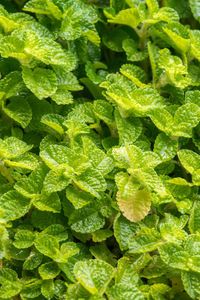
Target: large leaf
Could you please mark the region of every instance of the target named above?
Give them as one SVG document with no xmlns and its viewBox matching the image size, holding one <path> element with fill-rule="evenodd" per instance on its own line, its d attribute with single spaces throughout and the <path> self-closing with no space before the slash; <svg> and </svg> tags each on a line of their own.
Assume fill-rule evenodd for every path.
<svg viewBox="0 0 200 300">
<path fill-rule="evenodd" d="M 199 14 L 200 8 L 200 2 L 197 0 L 189 0 L 190 7 L 194 17 L 196 19 L 199 21 L 200 21 L 200 12 Z"/>
<path fill-rule="evenodd" d="M 14 270 L 8 268 L 4 268 L 0 270 L 0 283 L 1 285 L 0 290 L 1 294 L 1 298 L 5 299 L 12 298 L 16 295 L 19 294 L 22 288 L 22 284 L 19 280 L 17 274 Z"/>
<path fill-rule="evenodd" d="M 129 240 L 131 236 L 135 233 L 137 229 L 137 225 L 135 223 L 131 222 L 119 214 L 116 218 L 114 222 L 114 235 L 119 245 L 121 250 L 127 250 L 129 245 Z"/>
<path fill-rule="evenodd" d="M 151 205 L 151 197 L 149 191 L 146 189 L 138 189 L 136 185 L 134 183 L 132 178 L 127 175 L 129 174 L 123 173 L 118 173 L 116 177 L 116 182 L 118 187 L 117 200 L 118 205 L 123 214 L 128 220 L 136 222 L 142 220 L 148 213 L 150 209 Z"/>
<path fill-rule="evenodd" d="M 188 294 L 192 299 L 196 299 L 198 298 L 200 294 L 200 290 L 199 285 L 200 275 L 199 273 L 191 272 L 182 272 L 182 280 L 184 287 Z"/>
<path fill-rule="evenodd" d="M 95 208 L 91 207 L 83 207 L 83 208 L 76 210 L 72 213 L 69 219 L 69 223 L 72 229 L 77 232 L 84 233 L 89 233 L 94 232 L 99 229 L 103 227 L 105 223 L 105 219 L 102 216 Z"/>
<path fill-rule="evenodd" d="M 32 71 L 32 70 L 27 68 L 23 68 L 23 79 L 26 85 L 35 95 L 37 97 L 40 99 L 49 97 L 53 95 L 56 91 L 57 87 L 57 79 L 55 73 L 51 70 L 50 69 L 36 68 Z"/>
<path fill-rule="evenodd" d="M 21 155 L 28 151 L 32 148 L 32 145 L 28 145 L 24 142 L 14 137 L 9 137 L 4 140 L 1 140 L 0 143 L 0 157 L 8 159 L 12 159 Z"/>
<path fill-rule="evenodd" d="M 124 300 L 128 299 L 133 300 L 143 300 L 146 298 L 142 295 L 144 294 L 134 285 L 129 284 L 117 283 L 119 284 L 115 284 L 112 288 L 108 290 L 107 295 L 108 293 L 108 299 L 111 300 Z"/>
<path fill-rule="evenodd" d="M 28 11 L 34 13 L 47 15 L 51 15 L 55 18 L 59 20 L 62 16 L 62 12 L 59 10 L 58 6 L 55 5 L 52 0 L 47 0 L 43 3 L 39 0 L 32 0 L 27 3 L 26 4 L 23 9 L 24 11 Z"/>
<path fill-rule="evenodd" d="M 3 111 L 12 119 L 22 126 L 22 128 L 26 128 L 30 122 L 32 118 L 32 111 L 28 102 L 26 99 L 20 97 L 17 97 L 9 99 L 9 104 L 3 106 Z"/>
<path fill-rule="evenodd" d="M 81 261 L 76 263 L 74 269 L 74 273 L 76 278 L 81 285 L 92 294 L 97 294 L 101 295 L 104 293 L 107 286 L 112 279 L 114 275 L 114 268 L 109 264 L 105 262 L 100 260 L 95 259 L 93 260 Z"/>
<path fill-rule="evenodd" d="M 3 211 L 3 219 L 7 221 L 15 220 L 18 219 L 23 216 L 29 211 L 30 207 L 30 201 L 26 198 L 25 198 L 20 194 L 17 192 L 13 190 L 11 190 L 1 196 L 0 199 L 0 206 Z"/>
</svg>

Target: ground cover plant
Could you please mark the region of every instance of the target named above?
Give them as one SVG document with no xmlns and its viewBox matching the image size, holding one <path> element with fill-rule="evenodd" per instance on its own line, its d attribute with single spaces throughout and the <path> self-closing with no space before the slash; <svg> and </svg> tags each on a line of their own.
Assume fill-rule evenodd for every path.
<svg viewBox="0 0 200 300">
<path fill-rule="evenodd" d="M 0 0 L 0 299 L 139 300 L 200 299 L 200 197 L 199 193 L 200 179 L 200 38 L 200 0 L 84 0 Z"/>
</svg>

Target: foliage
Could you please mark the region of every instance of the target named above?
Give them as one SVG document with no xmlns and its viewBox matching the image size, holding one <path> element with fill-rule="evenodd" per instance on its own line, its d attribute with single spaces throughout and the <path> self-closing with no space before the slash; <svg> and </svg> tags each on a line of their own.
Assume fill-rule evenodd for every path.
<svg viewBox="0 0 200 300">
<path fill-rule="evenodd" d="M 134 300 L 200 299 L 200 197 L 199 193 L 200 179 L 200 55 L 200 4 L 198 0 L 104 0 L 48 0 L 8 1 L 2 0 L 0 6 L 0 299 Z"/>
</svg>

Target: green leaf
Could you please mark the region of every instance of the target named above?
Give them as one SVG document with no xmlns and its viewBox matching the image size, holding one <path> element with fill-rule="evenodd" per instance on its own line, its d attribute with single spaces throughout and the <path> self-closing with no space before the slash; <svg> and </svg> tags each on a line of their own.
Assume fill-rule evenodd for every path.
<svg viewBox="0 0 200 300">
<path fill-rule="evenodd" d="M 22 79 L 21 72 L 17 71 L 13 71 L 15 72 L 11 72 L 4 77 L 4 78 L 0 80 L 0 99 L 7 99 L 15 96 L 20 94 L 25 90 L 25 86 Z"/>
<path fill-rule="evenodd" d="M 99 171 L 93 168 L 89 168 L 85 171 L 75 179 L 74 180 L 75 183 L 78 187 L 86 192 L 90 193 L 91 195 L 95 197 L 99 197 L 99 192 L 102 192 L 106 190 L 107 186 L 106 182 L 104 178 Z"/>
<path fill-rule="evenodd" d="M 1 298 L 5 299 L 12 298 L 16 295 L 19 294 L 22 288 L 22 285 L 18 278 L 17 274 L 14 270 L 7 268 L 1 268 L 0 273 L 0 281 L 1 287 L 0 285 Z"/>
<path fill-rule="evenodd" d="M 143 61 L 148 55 L 146 49 L 145 49 L 142 51 L 138 49 L 139 47 L 138 43 L 133 39 L 125 39 L 122 44 L 122 46 L 127 56 L 127 60 L 130 61 L 135 62 L 139 61 Z"/>
<path fill-rule="evenodd" d="M 113 106 L 109 103 L 107 101 L 101 100 L 95 100 L 93 104 L 93 107 L 94 113 L 99 119 L 103 121 L 109 126 L 109 125 L 112 126 L 113 124 Z"/>
<path fill-rule="evenodd" d="M 191 53 L 194 57 L 195 58 L 198 60 L 200 60 L 200 31 L 198 30 L 191 30 L 190 32 L 191 46 L 191 50 L 190 48 Z"/>
<path fill-rule="evenodd" d="M 182 270 L 189 271 L 189 268 L 187 264 L 189 257 L 189 253 L 183 250 L 183 248 L 177 244 L 168 242 L 160 247 L 159 248 L 159 252 L 162 260 L 168 265 L 174 268 L 176 268 Z"/>
<path fill-rule="evenodd" d="M 154 229 L 150 228 L 146 228 L 142 230 L 138 232 L 138 233 L 136 236 L 129 239 L 129 249 L 130 253 L 144 253 L 153 251 L 157 249 L 163 242 L 159 233 Z"/>
<path fill-rule="evenodd" d="M 130 117 L 128 118 L 123 118 L 118 111 L 115 111 L 115 120 L 119 136 L 119 139 L 120 145 L 129 144 L 131 144 L 135 142 L 141 134 L 142 132 L 142 123 L 141 123 L 139 118 Z"/>
<path fill-rule="evenodd" d="M 35 249 L 33 249 L 30 253 L 30 254 L 25 260 L 23 264 L 23 269 L 26 270 L 33 270 L 37 268 L 41 263 L 43 258 L 43 255 Z"/>
<path fill-rule="evenodd" d="M 54 295 L 54 284 L 53 280 L 46 280 L 42 282 L 41 288 L 41 292 L 43 296 L 47 299 L 52 299 Z"/>
<path fill-rule="evenodd" d="M 71 140 L 75 139 L 77 136 L 85 134 L 89 134 L 90 132 L 90 128 L 85 124 L 86 123 L 81 121 L 77 118 L 78 119 L 70 119 L 65 121 L 63 125 L 67 127 L 67 134 Z"/>
<path fill-rule="evenodd" d="M 49 195 L 44 194 L 37 196 L 32 200 L 33 205 L 38 209 L 42 211 L 47 211 L 55 213 L 57 213 L 61 211 L 61 206 L 60 199 L 57 193 L 53 193 Z"/>
<path fill-rule="evenodd" d="M 163 30 L 166 33 L 170 40 L 170 42 L 174 48 L 178 51 L 182 53 L 185 53 L 189 51 L 190 45 L 189 33 L 187 29 L 182 25 L 181 24 L 176 22 L 177 23 L 172 23 L 164 27 Z"/>
<path fill-rule="evenodd" d="M 51 97 L 54 102 L 59 105 L 65 105 L 69 104 L 73 102 L 73 97 L 71 93 L 71 92 L 67 91 L 69 90 L 65 88 L 67 87 L 61 87 L 59 85 L 56 91 Z"/>
<path fill-rule="evenodd" d="M 115 16 L 109 13 L 105 10 L 104 12 L 107 18 L 109 23 L 120 24 L 129 26 L 133 28 L 138 27 L 136 26 L 140 23 L 140 19 L 138 11 L 136 8 L 128 8 L 130 9 L 126 9 L 122 10 L 116 15 Z"/>
<path fill-rule="evenodd" d="M 16 248 L 22 249 L 31 247 L 33 245 L 35 237 L 34 233 L 28 230 L 18 230 L 14 237 L 15 239 L 14 243 L 13 243 Z"/>
<path fill-rule="evenodd" d="M 57 86 L 57 78 L 55 74 L 52 70 L 48 69 L 40 68 L 36 68 L 32 71 L 31 69 L 27 68 L 24 67 L 22 73 L 23 79 L 27 87 L 32 91 L 35 96 L 41 100 L 41 99 L 46 98 L 51 96 L 56 92 Z"/>
<path fill-rule="evenodd" d="M 157 108 L 163 108 L 164 104 L 163 99 L 155 89 L 149 87 L 145 88 L 136 88 L 136 86 L 130 82 L 123 79 L 123 77 L 120 79 L 122 80 L 121 85 L 119 81 L 110 84 L 107 89 L 106 94 L 109 98 L 113 101 L 122 109 L 130 113 L 134 113 L 137 116 L 144 116 L 148 114 Z"/>
<path fill-rule="evenodd" d="M 0 199 L 0 206 L 3 211 L 3 218 L 5 221 L 9 221 L 18 219 L 25 215 L 29 210 L 30 208 L 30 201 L 26 198 L 25 198 L 20 194 L 17 191 L 11 190 L 1 196 Z"/>
<path fill-rule="evenodd" d="M 41 117 L 41 122 L 57 132 L 61 135 L 65 134 L 64 133 L 64 130 L 62 124 L 64 120 L 65 119 L 61 116 L 57 114 L 45 114 L 47 115 L 43 115 L 42 119 Z"/>
<path fill-rule="evenodd" d="M 71 154 L 70 149 L 64 146 L 60 145 L 52 145 L 54 144 L 50 145 L 45 149 L 40 152 L 40 155 L 42 159 L 49 168 L 53 169 L 63 164 L 63 165 L 67 163 L 68 161 L 68 155 L 70 155 Z"/>
<path fill-rule="evenodd" d="M 67 179 L 64 175 L 63 176 L 64 170 L 60 169 L 56 170 L 50 170 L 45 178 L 43 185 L 43 192 L 48 193 L 52 193 L 63 190 L 64 189 L 68 186 L 71 181 L 68 177 Z"/>
<path fill-rule="evenodd" d="M 37 156 L 31 153 L 25 153 L 12 160 L 9 160 L 5 159 L 4 162 L 7 166 L 15 168 L 21 168 L 29 170 L 34 170 L 38 167 L 39 163 L 38 158 Z"/>
<path fill-rule="evenodd" d="M 193 299 L 197 299 L 200 295 L 200 290 L 199 286 L 200 274 L 195 272 L 182 272 L 181 276 L 183 284 L 184 287 L 189 296 Z"/>
<path fill-rule="evenodd" d="M 35 298 L 41 295 L 41 287 L 42 281 L 34 278 L 30 279 L 28 279 L 24 284 L 23 289 L 20 294 L 21 297 L 30 299 Z"/>
<path fill-rule="evenodd" d="M 160 133 L 157 137 L 154 144 L 154 152 L 158 154 L 159 154 L 163 161 L 167 161 L 173 158 L 176 154 L 178 150 L 178 141 L 175 139 L 173 139 L 168 136 L 164 133 Z"/>
<path fill-rule="evenodd" d="M 140 268 L 138 263 L 140 260 L 141 257 L 142 259 L 142 256 L 138 257 L 138 260 L 134 261 L 135 260 L 130 257 L 128 257 L 124 256 L 118 260 L 117 268 L 117 272 L 115 278 L 115 282 L 116 284 L 133 285 L 137 285 L 139 280 L 139 276 L 137 273 L 139 269 Z"/>
<path fill-rule="evenodd" d="M 1 4 L 0 9 L 0 24 L 2 28 L 3 26 L 4 31 L 7 33 L 12 31 L 18 27 L 20 25 L 14 20 L 15 19 L 11 17 L 14 15 L 8 13 Z"/>
<path fill-rule="evenodd" d="M 53 259 L 53 260 L 56 259 L 57 256 L 59 256 L 59 243 L 56 238 L 56 237 L 46 234 L 41 234 L 36 237 L 34 244 L 37 250 L 44 255 L 49 257 Z"/>
<path fill-rule="evenodd" d="M 66 300 L 70 300 L 85 299 L 83 300 L 87 299 L 91 299 L 91 297 L 92 297 L 90 293 L 82 287 L 79 283 L 74 283 L 76 284 L 72 284 L 68 285 L 67 293 L 66 296 Z"/>
<path fill-rule="evenodd" d="M 76 65 L 76 59 L 74 55 L 72 52 L 68 52 L 63 49 L 60 44 L 56 42 L 49 37 L 49 32 L 48 30 L 48 35 L 44 33 L 44 26 L 42 32 L 41 28 L 38 32 L 34 27 L 29 27 L 31 28 L 26 28 L 24 29 L 25 41 L 25 53 L 30 56 L 48 65 L 54 65 L 63 67 L 67 68 L 68 72 L 74 69 Z M 17 45 L 19 44 L 20 46 L 20 41 L 17 41 Z"/>
<path fill-rule="evenodd" d="M 146 75 L 144 71 L 139 67 L 135 65 L 127 64 L 125 64 L 120 68 L 120 72 L 134 83 L 136 86 L 141 88 L 147 86 L 145 83 L 142 82 L 146 80 Z"/>
<path fill-rule="evenodd" d="M 55 73 L 56 73 L 58 85 L 58 87 L 71 91 L 79 91 L 83 89 L 84 88 L 80 85 L 78 80 L 76 76 L 71 72 L 63 68 L 58 66 L 54 66 L 53 68 Z"/>
<path fill-rule="evenodd" d="M 127 300 L 125 299 L 134 300 L 144 300 L 145 298 L 140 290 L 134 285 L 126 283 L 126 284 L 121 283 L 117 283 L 109 289 L 108 289 L 107 293 L 108 297 L 109 300 Z"/>
<path fill-rule="evenodd" d="M 68 186 L 66 189 L 66 195 L 67 199 L 71 202 L 76 209 L 79 209 L 90 203 L 93 199 L 93 198 L 90 194 L 83 191 L 73 186 Z"/>
<path fill-rule="evenodd" d="M 28 151 L 32 148 L 32 145 L 28 145 L 24 142 L 14 137 L 9 137 L 4 140 L 1 140 L 0 143 L 0 157 L 8 159 L 12 159 L 17 157 L 23 154 Z"/>
<path fill-rule="evenodd" d="M 22 63 L 25 64 L 29 64 L 31 61 L 31 56 L 28 54 L 23 53 L 24 51 L 24 42 L 17 37 L 13 36 L 14 35 L 10 35 L 8 36 L 4 36 L 0 37 L 1 44 L 0 46 L 0 50 L 1 56 L 6 58 L 11 57 L 17 59 Z"/>
<path fill-rule="evenodd" d="M 95 208 L 96 207 L 83 207 L 83 208 L 75 210 L 70 216 L 69 221 L 70 227 L 71 225 L 71 229 L 77 232 L 84 233 L 91 233 L 96 231 L 103 227 L 105 223 L 105 219 L 104 218 Z"/>
<path fill-rule="evenodd" d="M 134 233 L 136 232 L 137 228 L 137 224 L 132 222 L 131 222 L 122 216 L 123 215 L 118 214 L 115 219 L 114 224 L 114 235 L 122 251 L 127 250 L 129 245 L 129 240 Z"/>
<path fill-rule="evenodd" d="M 71 0 L 66 3 L 65 2 L 64 9 L 63 20 L 61 26 L 61 36 L 63 39 L 70 40 L 74 40 L 82 36 L 83 35 L 87 34 L 90 29 L 94 29 L 93 24 L 97 22 L 98 19 L 96 11 L 92 6 L 90 6 L 79 0 L 75 3 L 73 3 L 75 2 Z"/>
<path fill-rule="evenodd" d="M 200 155 L 190 150 L 186 149 L 183 149 L 178 151 L 178 156 L 180 161 L 183 166 L 189 173 L 193 174 L 195 171 L 196 170 L 200 169 Z"/>
<path fill-rule="evenodd" d="M 60 271 L 56 263 L 52 262 L 47 262 L 49 263 L 42 264 L 39 268 L 38 270 L 40 275 L 42 279 L 46 280 L 55 278 L 56 277 L 59 275 Z"/>
<path fill-rule="evenodd" d="M 192 209 L 189 221 L 189 228 L 191 233 L 195 233 L 200 231 L 200 205 L 198 201 L 195 201 L 193 206 Z"/>
<path fill-rule="evenodd" d="M 88 157 L 92 164 L 94 168 L 98 171 L 104 176 L 108 173 L 112 171 L 113 167 L 113 162 L 112 158 L 107 156 L 103 151 L 104 150 L 99 149 L 92 141 L 92 140 L 87 137 L 83 137 L 82 139 L 83 145 L 83 150 L 84 154 Z"/>
<path fill-rule="evenodd" d="M 191 103 L 186 103 L 178 108 L 175 113 L 174 118 L 175 135 L 180 136 L 191 137 L 192 135 L 192 129 L 198 125 L 200 118 L 200 110 L 198 105 Z"/>
<path fill-rule="evenodd" d="M 146 2 L 149 12 L 150 15 L 152 15 L 158 11 L 159 9 L 159 5 L 157 0 L 146 0 Z"/>
<path fill-rule="evenodd" d="M 41 191 L 43 186 L 43 182 L 47 173 L 47 169 L 44 165 L 40 165 L 39 167 L 34 170 L 28 178 L 23 178 L 17 181 L 15 185 L 14 186 L 15 189 L 24 196 L 30 198 L 32 198 L 38 195 Z"/>
<path fill-rule="evenodd" d="M 190 80 L 187 76 L 187 69 L 180 58 L 176 56 L 171 55 L 169 50 L 165 48 L 159 51 L 159 59 L 158 64 L 161 69 L 163 69 L 167 78 L 167 82 L 165 83 L 170 83 L 180 88 L 184 88 L 190 85 Z"/>
<path fill-rule="evenodd" d="M 73 242 L 67 242 L 61 245 L 59 257 L 56 260 L 57 262 L 62 263 L 66 263 L 69 258 L 79 253 L 80 250 L 77 244 Z"/>
<path fill-rule="evenodd" d="M 112 279 L 114 275 L 114 268 L 109 264 L 101 260 L 94 259 L 94 260 L 81 261 L 76 263 L 74 269 L 74 273 L 77 280 L 82 286 L 92 294 L 97 294 L 102 295 L 105 291 L 107 286 Z"/>
<path fill-rule="evenodd" d="M 45 230 L 43 230 L 43 233 L 53 236 L 60 242 L 60 241 L 64 241 L 68 238 L 68 234 L 65 227 L 63 225 L 57 224 L 53 224 L 45 228 Z"/>
<path fill-rule="evenodd" d="M 200 4 L 198 0 L 189 0 L 189 4 L 194 17 L 196 20 L 200 21 L 200 16 L 199 12 L 200 8 Z"/>
<path fill-rule="evenodd" d="M 160 21 L 164 21 L 168 23 L 174 22 L 178 22 L 179 20 L 179 16 L 177 12 L 173 8 L 169 7 L 161 7 L 157 12 L 153 14 L 153 20 L 150 19 L 149 22 L 147 19 L 147 22 L 152 23 L 158 22 Z"/>
<path fill-rule="evenodd" d="M 26 11 L 38 14 L 51 15 L 58 20 L 62 18 L 62 13 L 58 7 L 52 2 L 54 1 L 49 0 L 45 0 L 44 4 L 43 2 L 42 4 L 40 0 L 32 0 L 28 2 L 27 2 L 25 6 L 23 8 L 24 11 Z"/>
<path fill-rule="evenodd" d="M 112 153 L 118 167 L 121 168 L 126 168 L 133 167 L 137 169 L 137 168 L 141 167 L 141 165 L 143 161 L 143 154 L 141 149 L 140 148 L 133 145 L 125 145 L 124 147 L 114 148 L 113 149 Z"/>
<path fill-rule="evenodd" d="M 123 173 L 118 173 L 115 178 L 117 186 L 118 186 L 117 201 L 119 207 L 123 215 L 129 220 L 133 222 L 137 222 L 143 219 L 148 213 L 150 209 L 151 205 L 151 197 L 149 191 L 146 189 L 138 189 L 138 188 L 134 183 L 132 178 L 127 175 L 129 174 Z"/>
<path fill-rule="evenodd" d="M 101 229 L 99 230 L 98 230 L 93 233 L 92 234 L 92 240 L 95 242 L 101 242 L 105 240 L 113 235 L 112 231 L 108 229 Z"/>
<path fill-rule="evenodd" d="M 10 99 L 9 98 L 9 103 L 8 105 L 4 104 L 3 109 L 4 112 L 12 119 L 18 123 L 23 127 L 21 128 L 26 128 L 30 122 L 32 118 L 32 111 L 30 106 L 27 100 L 20 97 L 14 97 Z"/>
</svg>

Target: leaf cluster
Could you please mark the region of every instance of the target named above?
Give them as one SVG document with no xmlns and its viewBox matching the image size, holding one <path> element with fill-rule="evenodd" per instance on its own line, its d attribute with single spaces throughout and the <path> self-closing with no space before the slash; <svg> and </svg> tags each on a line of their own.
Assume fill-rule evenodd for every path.
<svg viewBox="0 0 200 300">
<path fill-rule="evenodd" d="M 200 299 L 200 133 L 200 6 L 198 0 L 112 0 L 108 1 L 94 0 L 36 0 L 22 1 L 1 1 L 0 8 L 0 299 L 73 300 L 139 300 Z"/>
</svg>

